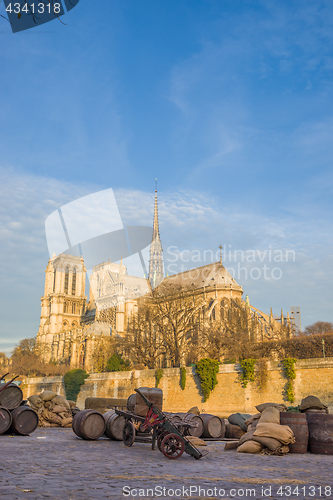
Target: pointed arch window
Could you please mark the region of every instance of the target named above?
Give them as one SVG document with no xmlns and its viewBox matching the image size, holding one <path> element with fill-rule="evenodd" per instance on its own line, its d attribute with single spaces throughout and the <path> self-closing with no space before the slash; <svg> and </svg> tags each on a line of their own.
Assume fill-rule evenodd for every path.
<svg viewBox="0 0 333 500">
<path fill-rule="evenodd" d="M 76 293 L 76 278 L 77 280 L 76 268 L 73 269 L 72 284 L 72 295 L 75 295 Z"/>
<path fill-rule="evenodd" d="M 76 314 L 76 303 L 73 303 L 72 306 L 72 314 Z"/>
<path fill-rule="evenodd" d="M 69 278 L 69 267 L 66 267 L 65 274 L 64 290 L 65 294 L 68 294 Z"/>
</svg>

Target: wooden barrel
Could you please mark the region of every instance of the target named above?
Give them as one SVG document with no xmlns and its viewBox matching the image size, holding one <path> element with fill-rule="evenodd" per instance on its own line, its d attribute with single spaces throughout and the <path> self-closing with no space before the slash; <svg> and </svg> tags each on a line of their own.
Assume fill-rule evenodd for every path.
<svg viewBox="0 0 333 500">
<path fill-rule="evenodd" d="M 218 417 L 210 414 L 201 414 L 200 416 L 203 421 L 204 425 L 204 429 L 201 437 L 206 438 L 213 438 L 224 437 L 225 433 L 225 427 L 224 420 L 222 420 Z"/>
<path fill-rule="evenodd" d="M 201 417 L 197 415 L 188 413 L 178 413 L 171 415 L 175 422 L 177 422 L 177 420 L 180 416 L 180 419 L 184 420 L 184 422 L 189 423 L 193 425 L 196 425 L 196 427 L 190 428 L 188 430 L 188 434 L 191 436 L 200 437 L 202 434 L 204 430 L 204 425 L 203 421 Z"/>
<path fill-rule="evenodd" d="M 37 429 L 39 420 L 37 412 L 28 406 L 19 406 L 11 412 L 12 422 L 10 429 L 10 431 L 20 435 L 29 435 Z"/>
<path fill-rule="evenodd" d="M 245 433 L 239 426 L 232 424 L 231 425 L 227 419 L 225 419 L 225 437 L 228 438 L 240 439 Z"/>
<path fill-rule="evenodd" d="M 11 414 L 9 410 L 3 407 L 0 407 L 0 410 L 2 414 L 2 417 L 0 414 L 0 435 L 5 433 L 10 428 L 12 421 L 12 419 Z"/>
<path fill-rule="evenodd" d="M 130 395 L 127 400 L 127 407 L 128 411 L 134 412 L 136 401 L 136 393 Z"/>
<path fill-rule="evenodd" d="M 7 408 L 9 410 L 13 410 L 19 406 L 22 403 L 23 399 L 23 393 L 19 386 L 13 384 L 8 385 L 3 391 L 0 392 L 0 406 Z M 1 385 L 0 388 L 1 390 Z"/>
<path fill-rule="evenodd" d="M 320 454 L 333 455 L 333 415 L 314 412 L 307 412 L 306 415 L 309 431 L 309 446 L 308 448 L 310 452 L 316 454 Z"/>
<path fill-rule="evenodd" d="M 123 431 L 125 423 L 124 417 L 117 415 L 113 409 L 103 414 L 104 419 L 106 424 L 105 434 L 109 439 L 123 441 Z"/>
<path fill-rule="evenodd" d="M 289 444 L 290 453 L 306 453 L 308 448 L 309 433 L 306 415 L 304 413 L 286 412 L 280 412 L 280 421 L 281 425 L 285 425 L 289 426 L 292 430 L 297 441 L 293 444 Z"/>
<path fill-rule="evenodd" d="M 79 437 L 85 440 L 95 440 L 102 436 L 105 432 L 106 424 L 102 414 L 95 410 L 87 409 L 89 410 L 83 410 L 76 414 L 73 419 L 72 424 L 72 428 L 75 434 Z"/>
</svg>

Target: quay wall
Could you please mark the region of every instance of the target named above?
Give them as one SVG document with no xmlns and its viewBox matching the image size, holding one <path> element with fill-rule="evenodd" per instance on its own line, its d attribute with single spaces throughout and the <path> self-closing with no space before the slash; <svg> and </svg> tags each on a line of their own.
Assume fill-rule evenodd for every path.
<svg viewBox="0 0 333 500">
<path fill-rule="evenodd" d="M 292 405 L 286 399 L 285 391 L 287 380 L 280 362 L 271 360 L 268 364 L 268 375 L 266 387 L 260 389 L 255 381 L 248 384 L 246 388 L 242 387 L 240 380 L 240 366 L 236 364 L 221 364 L 217 375 L 218 383 L 207 402 L 203 402 L 199 378 L 192 367 L 186 368 L 186 386 L 183 391 L 180 385 L 180 368 L 175 368 L 164 369 L 159 386 L 163 391 L 163 410 L 168 411 L 183 412 L 194 406 L 198 406 L 200 412 L 211 413 L 225 417 L 235 412 L 256 413 L 255 406 L 261 403 L 268 402 L 284 403 L 288 406 Z M 155 370 L 134 370 L 125 372 L 91 373 L 81 388 L 77 401 L 80 408 L 84 410 L 84 402 L 87 397 L 127 398 L 137 387 L 155 387 Z M 298 360 L 295 365 L 296 373 L 296 378 L 293 383 L 294 387 L 295 401 L 293 405 L 299 404 L 302 399 L 309 395 L 317 395 L 328 407 L 333 407 L 333 358 L 314 358 L 303 360 Z M 33 394 L 37 394 L 44 390 L 52 390 L 65 396 L 65 389 L 62 377 L 46 377 L 42 378 L 29 378 L 23 379 L 23 389 L 25 398 Z"/>
</svg>

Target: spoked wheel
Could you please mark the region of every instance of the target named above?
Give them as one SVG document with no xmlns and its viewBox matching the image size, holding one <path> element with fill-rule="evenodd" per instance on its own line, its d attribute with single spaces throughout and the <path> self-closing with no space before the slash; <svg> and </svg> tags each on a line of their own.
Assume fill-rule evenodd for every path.
<svg viewBox="0 0 333 500">
<path fill-rule="evenodd" d="M 126 420 L 123 431 L 123 441 L 125 445 L 129 447 L 132 446 L 135 440 L 135 428 L 133 424 L 130 420 Z"/>
<path fill-rule="evenodd" d="M 185 444 L 181 437 L 175 434 L 166 434 L 161 443 L 161 450 L 164 455 L 168 458 L 174 460 L 180 458 L 183 453 L 185 448 Z"/>
<path fill-rule="evenodd" d="M 157 439 L 157 444 L 159 451 L 163 453 L 162 451 L 161 444 L 163 439 L 168 435 L 168 431 L 162 431 L 159 435 Z"/>
</svg>

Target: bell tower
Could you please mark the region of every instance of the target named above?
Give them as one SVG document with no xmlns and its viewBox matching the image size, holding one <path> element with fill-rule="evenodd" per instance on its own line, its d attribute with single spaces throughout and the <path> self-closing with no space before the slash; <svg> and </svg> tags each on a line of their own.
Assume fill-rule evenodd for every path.
<svg viewBox="0 0 333 500">
<path fill-rule="evenodd" d="M 160 237 L 159 228 L 158 211 L 157 188 L 157 178 L 155 181 L 155 200 L 154 211 L 153 228 L 152 241 L 150 247 L 149 272 L 149 279 L 152 289 L 156 288 L 162 281 L 164 278 L 163 257 L 162 253 L 163 251 Z"/>
</svg>

